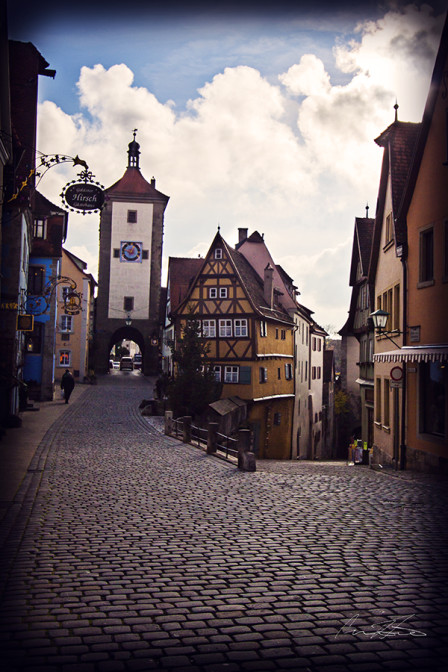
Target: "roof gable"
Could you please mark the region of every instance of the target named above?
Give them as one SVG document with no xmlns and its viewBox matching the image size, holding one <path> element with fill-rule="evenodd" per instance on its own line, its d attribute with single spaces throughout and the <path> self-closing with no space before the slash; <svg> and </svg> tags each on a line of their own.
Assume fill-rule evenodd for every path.
<svg viewBox="0 0 448 672">
<path fill-rule="evenodd" d="M 132 167 L 128 167 L 121 179 L 105 190 L 108 196 L 132 196 L 145 197 L 151 200 L 155 200 L 162 201 L 167 203 L 170 198 L 155 188 L 155 180 L 150 183 L 145 179 L 138 168 Z"/>
</svg>

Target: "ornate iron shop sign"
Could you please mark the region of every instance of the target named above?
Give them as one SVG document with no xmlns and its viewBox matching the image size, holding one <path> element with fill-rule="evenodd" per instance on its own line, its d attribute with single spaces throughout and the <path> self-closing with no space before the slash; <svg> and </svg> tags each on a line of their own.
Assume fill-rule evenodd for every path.
<svg viewBox="0 0 448 672">
<path fill-rule="evenodd" d="M 70 210 L 84 215 L 98 212 L 102 209 L 105 200 L 104 187 L 98 182 L 93 179 L 93 174 L 87 169 L 78 174 L 78 179 L 70 182 L 65 185 L 60 195 L 62 199 L 64 206 Z"/>
<path fill-rule="evenodd" d="M 35 316 L 46 314 L 50 308 L 51 302 L 51 298 L 58 284 L 70 284 L 70 291 L 64 296 L 64 310 L 66 314 L 73 315 L 78 314 L 81 310 L 81 302 L 82 294 L 76 291 L 77 284 L 74 280 L 66 276 L 56 276 L 50 280 L 44 288 L 41 295 L 30 295 L 26 297 L 23 307 L 26 313 Z"/>
</svg>

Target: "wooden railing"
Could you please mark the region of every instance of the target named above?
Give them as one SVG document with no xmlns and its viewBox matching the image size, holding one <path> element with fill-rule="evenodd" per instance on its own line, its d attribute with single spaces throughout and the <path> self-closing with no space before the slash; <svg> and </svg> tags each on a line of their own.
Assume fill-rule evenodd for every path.
<svg viewBox="0 0 448 672">
<path fill-rule="evenodd" d="M 207 454 L 219 456 L 231 461 L 237 460 L 238 469 L 245 471 L 256 471 L 256 466 L 255 455 L 250 449 L 250 430 L 244 429 L 238 430 L 238 438 L 236 439 L 218 432 L 218 423 L 209 423 L 207 429 L 194 425 L 190 416 L 174 419 L 171 411 L 165 412 L 165 434 L 180 439 L 185 443 L 196 445 L 207 452 Z"/>
</svg>

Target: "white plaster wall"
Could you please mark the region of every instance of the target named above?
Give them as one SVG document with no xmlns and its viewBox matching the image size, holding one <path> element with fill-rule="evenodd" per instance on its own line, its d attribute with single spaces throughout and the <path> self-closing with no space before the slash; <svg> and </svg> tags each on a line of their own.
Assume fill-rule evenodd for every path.
<svg viewBox="0 0 448 672">
<path fill-rule="evenodd" d="M 151 248 L 153 213 L 153 204 L 129 202 L 112 202 L 112 209 L 110 276 L 110 284 L 108 314 L 109 318 L 125 319 L 126 314 L 123 308 L 124 296 L 134 296 L 134 309 L 131 313 L 132 320 L 149 319 L 149 305 L 151 274 Z M 141 242 L 144 250 L 148 250 L 148 259 L 143 259 L 141 263 L 121 262 L 119 258 L 114 258 L 113 253 L 114 248 L 120 249 L 121 241 L 128 241 Z M 127 222 L 127 210 L 137 210 L 137 223 L 131 223 Z"/>
</svg>

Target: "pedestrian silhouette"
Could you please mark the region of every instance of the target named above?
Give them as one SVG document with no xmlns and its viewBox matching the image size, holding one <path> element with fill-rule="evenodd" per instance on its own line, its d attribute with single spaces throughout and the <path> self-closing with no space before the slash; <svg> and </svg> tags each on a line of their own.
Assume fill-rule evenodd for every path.
<svg viewBox="0 0 448 672">
<path fill-rule="evenodd" d="M 61 382 L 61 388 L 64 392 L 65 403 L 68 404 L 70 397 L 75 385 L 75 381 L 72 375 L 69 370 L 66 370 L 62 377 Z"/>
</svg>

